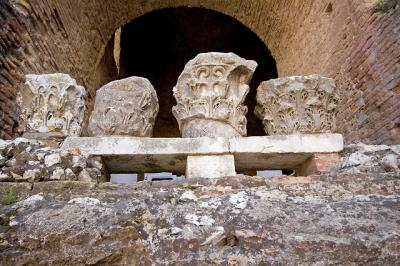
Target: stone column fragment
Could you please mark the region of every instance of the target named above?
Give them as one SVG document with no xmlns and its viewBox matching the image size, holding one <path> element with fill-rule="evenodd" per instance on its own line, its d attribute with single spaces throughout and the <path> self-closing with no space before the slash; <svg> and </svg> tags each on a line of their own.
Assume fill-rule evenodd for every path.
<svg viewBox="0 0 400 266">
<path fill-rule="evenodd" d="M 266 133 L 270 135 L 280 135 L 300 133 L 330 133 L 336 130 L 335 116 L 336 116 L 339 98 L 335 91 L 335 84 L 333 79 L 322 77 L 318 75 L 310 75 L 308 76 L 296 76 L 274 79 L 262 82 L 257 89 L 257 104 L 254 112 L 256 116 L 262 120 Z"/>
<path fill-rule="evenodd" d="M 173 89 L 173 93 L 177 103 L 173 108 L 173 113 L 178 122 L 182 137 L 217 137 L 246 136 L 246 119 L 247 107 L 242 105 L 249 90 L 248 85 L 257 66 L 257 62 L 250 60 L 246 60 L 232 53 L 223 53 L 211 52 L 200 54 L 186 64 L 184 69 L 179 77 L 176 85 Z"/>
<path fill-rule="evenodd" d="M 26 81 L 22 89 L 19 94 L 17 101 L 20 109 L 20 114 L 19 130 L 27 134 L 34 134 L 44 136 L 54 137 L 79 136 L 83 119 L 85 108 L 85 99 L 86 93 L 84 87 L 77 85 L 76 81 L 67 74 L 57 73 L 52 74 L 34 75 L 26 75 Z"/>
<path fill-rule="evenodd" d="M 89 133 L 93 136 L 122 135 L 141 137 L 151 137 L 155 121 L 159 108 L 156 92 L 152 85 L 146 78 L 138 77 L 130 77 L 124 79 L 113 81 L 100 88 L 96 93 L 95 106 L 89 120 Z"/>
</svg>

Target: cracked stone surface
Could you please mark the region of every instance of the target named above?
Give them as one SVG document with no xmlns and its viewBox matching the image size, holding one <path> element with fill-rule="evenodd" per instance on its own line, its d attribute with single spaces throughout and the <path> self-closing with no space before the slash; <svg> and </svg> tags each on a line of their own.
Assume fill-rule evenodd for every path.
<svg viewBox="0 0 400 266">
<path fill-rule="evenodd" d="M 366 174 L 355 176 L 326 177 L 322 176 L 302 177 L 283 176 L 272 178 L 242 176 L 213 179 L 196 179 L 168 182 L 141 182 L 136 185 L 114 185 L 107 183 L 99 184 L 69 181 L 30 183 L 0 183 L 0 189 L 11 188 L 17 194 L 17 202 L 10 205 L 0 204 L 0 250 L 2 254 L 0 264 L 5 265 L 122 265 L 214 265 L 325 264 L 395 265 L 400 260 L 400 180 L 398 174 L 387 175 L 378 177 Z"/>
<path fill-rule="evenodd" d="M 124 135 L 144 137 L 151 137 L 155 120 L 159 110 L 158 99 L 154 88 L 148 79 L 140 77 L 133 76 L 126 78 L 113 81 L 102 86 L 96 93 L 96 97 L 94 109 L 90 116 L 89 125 L 89 133 L 93 136 Z"/>
</svg>

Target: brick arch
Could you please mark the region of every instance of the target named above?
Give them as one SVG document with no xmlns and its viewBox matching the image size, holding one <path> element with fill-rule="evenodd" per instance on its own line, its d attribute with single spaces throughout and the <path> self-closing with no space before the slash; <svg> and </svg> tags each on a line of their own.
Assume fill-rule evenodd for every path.
<svg viewBox="0 0 400 266">
<path fill-rule="evenodd" d="M 89 101 L 87 101 L 87 109 L 84 120 L 83 134 L 86 134 L 86 128 L 89 116 L 93 108 L 94 104 L 95 91 L 102 85 L 117 78 L 113 69 L 109 69 L 112 55 L 111 54 L 113 43 L 113 36 L 116 31 L 131 22 L 148 14 L 173 8 L 186 8 L 189 6 L 194 9 L 199 8 L 224 15 L 229 17 L 236 21 L 255 34 L 264 44 L 268 51 L 273 57 L 273 53 L 269 48 L 266 40 L 268 38 L 261 35 L 265 29 L 257 25 L 262 22 L 253 20 L 251 15 L 244 15 L 242 11 L 247 9 L 254 10 L 252 2 L 239 2 L 240 7 L 233 9 L 231 5 L 227 5 L 221 1 L 203 1 L 198 3 L 188 0 L 180 0 L 178 1 L 157 1 L 152 4 L 144 4 L 141 8 L 127 7 L 128 12 L 121 16 L 110 16 L 110 24 L 106 27 L 102 27 L 104 33 L 100 34 L 106 36 L 102 38 L 103 42 L 97 55 L 88 58 L 93 62 L 89 64 L 93 69 L 86 78 L 86 84 L 89 94 Z M 257 128 L 254 133 L 257 135 L 265 134 L 262 129 L 262 125 L 254 118 L 253 111 L 255 100 L 255 93 L 252 98 L 248 115 L 250 117 L 249 126 L 251 128 L 250 133 L 254 131 L 252 128 Z M 255 91 L 257 85 L 252 84 Z M 272 78 L 266 75 L 265 79 Z M 247 103 L 250 104 L 248 96 Z M 252 59 L 257 61 L 256 57 Z M 277 32 L 281 31 L 278 28 Z"/>
<path fill-rule="evenodd" d="M 232 52 L 244 58 L 257 61 L 258 65 L 249 85 L 250 89 L 245 101 L 248 110 L 247 115 L 247 136 L 266 135 L 262 125 L 253 113 L 256 103 L 256 88 L 263 81 L 277 77 L 276 62 L 267 46 L 254 32 L 233 18 L 219 12 L 204 8 L 184 7 L 173 7 L 154 10 L 132 20 L 121 28 L 120 35 L 115 44 L 120 56 L 118 56 L 119 70 L 118 78 L 123 78 L 131 76 L 142 76 L 150 80 L 157 92 L 160 109 L 152 136 L 159 137 L 179 137 L 180 135 L 177 122 L 172 113 L 172 108 L 176 103 L 172 94 L 172 90 L 186 63 L 200 53 L 217 51 L 222 52 Z"/>
<path fill-rule="evenodd" d="M 151 12 L 168 8 L 190 7 L 197 8 L 202 8 L 218 12 L 231 17 L 236 20 L 255 33 L 264 43 L 269 49 L 274 58 L 278 57 L 281 53 L 279 50 L 279 46 L 276 41 L 278 38 L 272 34 L 267 34 L 266 28 L 263 26 L 267 25 L 266 21 L 269 20 L 269 17 L 262 18 L 258 20 L 255 20 L 264 9 L 268 9 L 271 5 L 276 9 L 281 9 L 286 7 L 281 4 L 273 4 L 266 1 L 230 1 L 230 5 L 223 1 L 211 1 L 172 0 L 168 1 L 152 1 L 148 2 L 144 1 L 136 1 L 126 2 L 122 1 L 116 3 L 124 2 L 126 6 L 127 11 L 120 16 L 116 16 L 109 20 L 110 24 L 109 27 L 103 28 L 102 37 L 103 42 L 100 47 L 99 52 L 96 57 L 91 57 L 92 62 L 96 58 L 95 64 L 91 64 L 94 69 L 99 65 L 107 45 L 107 41 L 111 39 L 116 30 L 137 18 Z M 281 24 L 274 25 L 276 33 L 283 31 L 281 30 Z M 276 46 L 273 42 L 270 48 L 270 39 L 275 40 Z M 92 83 L 91 77 L 87 77 L 87 82 Z M 115 2 L 113 6 L 118 6 Z"/>
</svg>

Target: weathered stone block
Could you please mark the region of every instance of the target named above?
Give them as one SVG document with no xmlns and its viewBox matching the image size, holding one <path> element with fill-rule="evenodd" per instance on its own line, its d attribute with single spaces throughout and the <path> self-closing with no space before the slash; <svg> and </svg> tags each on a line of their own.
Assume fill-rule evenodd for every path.
<svg viewBox="0 0 400 266">
<path fill-rule="evenodd" d="M 243 105 L 244 100 L 249 90 L 248 85 L 257 66 L 257 62 L 250 60 L 246 60 L 232 53 L 222 53 L 213 52 L 209 53 L 203 53 L 198 55 L 187 63 L 173 90 L 177 105 L 173 107 L 173 113 L 178 122 L 182 137 L 215 137 L 246 136 L 246 119 L 247 107 Z"/>
<path fill-rule="evenodd" d="M 85 108 L 85 91 L 84 87 L 77 85 L 76 81 L 67 74 L 56 73 L 54 74 L 32 75 L 26 75 L 26 81 L 18 97 L 18 103 L 21 110 L 20 123 L 19 130 L 26 133 L 44 133 L 42 135 L 62 137 L 67 136 L 79 136 Z"/>
<path fill-rule="evenodd" d="M 335 116 L 336 116 L 339 98 L 335 91 L 335 85 L 333 79 L 322 77 L 318 75 L 310 75 L 308 76 L 296 76 L 280 78 L 262 82 L 257 89 L 257 105 L 254 112 L 256 116 L 262 120 L 267 134 L 272 135 L 280 134 L 279 135 L 299 133 L 330 133 L 336 130 Z"/>
<path fill-rule="evenodd" d="M 205 155 L 203 156 L 188 156 L 186 164 L 186 178 L 218 178 L 228 176 L 236 176 L 234 157 L 233 155 Z"/>
<path fill-rule="evenodd" d="M 141 137 L 148 137 L 152 136 L 153 128 L 159 108 L 156 92 L 151 84 L 147 79 L 139 77 L 131 77 L 114 81 L 105 85 L 97 91 L 94 109 L 90 117 L 89 124 L 89 133 L 94 136 L 119 135 L 125 135 Z"/>
<path fill-rule="evenodd" d="M 75 149 L 81 150 L 82 154 L 101 156 L 110 172 L 143 173 L 167 171 L 184 175 L 187 164 L 188 157 L 214 156 L 233 155 L 235 159 L 235 169 L 240 172 L 252 170 L 279 169 L 296 169 L 315 153 L 337 153 L 343 150 L 343 137 L 339 134 L 296 134 L 298 135 L 245 137 L 231 138 L 170 138 L 116 137 L 70 137 L 63 142 L 61 148 L 66 150 Z M 203 166 L 206 170 L 210 165 Z"/>
</svg>

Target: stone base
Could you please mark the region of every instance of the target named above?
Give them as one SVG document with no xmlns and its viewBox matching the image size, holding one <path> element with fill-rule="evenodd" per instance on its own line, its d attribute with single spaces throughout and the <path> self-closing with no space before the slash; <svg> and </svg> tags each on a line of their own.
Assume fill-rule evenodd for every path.
<svg viewBox="0 0 400 266">
<path fill-rule="evenodd" d="M 298 169 L 315 154 L 328 154 L 341 152 L 343 148 L 343 140 L 341 134 L 310 134 L 308 135 L 268 136 L 225 138 L 152 138 L 122 137 L 71 137 L 66 139 L 62 145 L 62 149 L 77 148 L 84 154 L 101 156 L 111 173 L 146 173 L 169 172 L 180 175 L 185 173 L 189 158 L 193 157 L 198 158 L 202 157 L 211 158 L 210 156 L 221 158 L 227 155 L 234 156 L 235 167 L 233 171 L 244 172 L 262 170 Z M 205 167 L 210 169 L 211 163 L 209 159 Z"/>
<path fill-rule="evenodd" d="M 235 168 L 234 155 L 206 155 L 204 156 L 188 156 L 186 166 L 186 178 L 217 178 L 227 176 L 236 176 Z"/>
<path fill-rule="evenodd" d="M 230 125 L 226 123 L 219 121 L 207 119 L 194 119 L 182 125 L 181 132 L 183 138 L 207 137 L 240 137 L 241 135 Z"/>
<path fill-rule="evenodd" d="M 1 204 L 1 265 L 42 265 L 47 261 L 55 265 L 230 265 L 312 265 L 319 261 L 321 265 L 348 265 L 352 263 L 358 265 L 399 265 L 399 221 L 400 179 L 386 176 L 385 172 L 374 176 L 368 174 L 337 176 L 328 176 L 305 177 L 282 176 L 278 177 L 237 176 L 214 179 L 191 179 L 167 182 L 155 182 L 150 185 L 146 182 L 130 185 L 105 183 L 99 184 L 67 181 L 34 183 L 0 183 L 0 191 L 13 191 L 18 202 L 13 205 Z M 154 246 L 154 240 L 160 241 Z"/>
<path fill-rule="evenodd" d="M 339 161 L 340 157 L 338 153 L 329 153 L 325 154 L 314 154 L 307 160 L 297 169 L 295 170 L 295 174 L 298 176 L 304 176 L 320 174 L 326 172 L 330 171 Z"/>
</svg>

